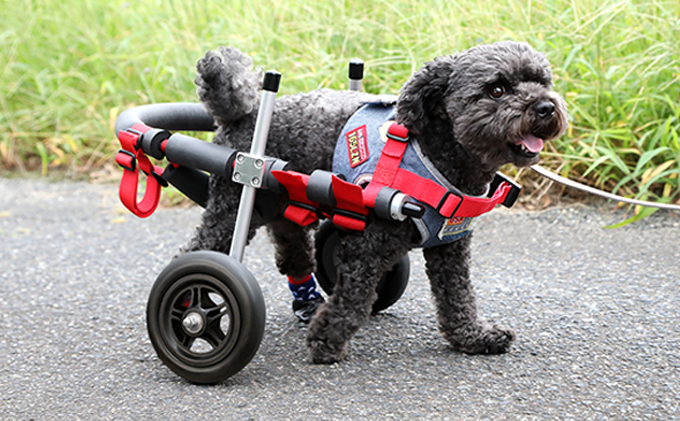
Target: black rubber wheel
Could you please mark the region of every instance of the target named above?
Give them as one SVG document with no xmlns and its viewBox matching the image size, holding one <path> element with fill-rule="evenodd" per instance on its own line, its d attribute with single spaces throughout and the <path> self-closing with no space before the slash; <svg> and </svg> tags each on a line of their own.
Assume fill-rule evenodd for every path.
<svg viewBox="0 0 680 421">
<path fill-rule="evenodd" d="M 170 263 L 157 278 L 151 290 L 147 307 L 147 329 L 153 346 L 158 356 L 165 365 L 178 375 L 193 383 L 207 384 L 219 382 L 232 376 L 248 364 L 255 355 L 263 337 L 266 314 L 264 299 L 259 286 L 250 272 L 239 262 L 224 254 L 211 251 L 198 251 L 182 255 Z"/>
<path fill-rule="evenodd" d="M 317 269 L 315 273 L 317 279 L 322 288 L 328 295 L 332 295 L 333 289 L 337 281 L 337 267 L 339 263 L 338 252 L 341 239 L 341 230 L 330 222 L 328 221 L 321 224 L 315 235 Z M 406 254 L 388 271 L 384 273 L 376 288 L 378 297 L 373 306 L 374 313 L 387 309 L 401 297 L 407 286 L 410 273 L 410 260 Z"/>
</svg>

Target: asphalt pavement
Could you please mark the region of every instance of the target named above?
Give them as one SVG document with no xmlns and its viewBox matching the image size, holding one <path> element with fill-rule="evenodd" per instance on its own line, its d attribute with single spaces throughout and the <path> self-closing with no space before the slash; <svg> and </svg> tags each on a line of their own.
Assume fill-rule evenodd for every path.
<svg viewBox="0 0 680 421">
<path fill-rule="evenodd" d="M 667 420 L 680 419 L 680 214 L 665 211 L 620 229 L 607 229 L 603 226 L 625 219 L 624 210 L 612 211 L 610 204 L 561 206 L 538 212 L 496 210 L 478 219 L 474 238 L 473 271 L 481 314 L 488 320 L 513 326 L 519 337 L 509 353 L 497 356 L 469 356 L 450 351 L 437 329 L 421 252 L 411 252 L 411 278 L 404 296 L 393 306 L 368 321 L 353 340 L 347 361 L 329 366 L 310 365 L 304 345 L 305 328 L 294 321 L 285 279 L 275 269 L 271 244 L 261 231 L 246 251 L 244 263 L 258 281 L 266 298 L 267 316 L 264 339 L 256 356 L 240 373 L 217 385 L 199 386 L 186 382 L 159 361 L 147 337 L 145 315 L 147 296 L 156 276 L 190 237 L 200 218 L 200 208 L 161 209 L 149 219 L 138 219 L 120 206 L 115 185 L 0 178 L 0 420 L 313 420 Z"/>
</svg>

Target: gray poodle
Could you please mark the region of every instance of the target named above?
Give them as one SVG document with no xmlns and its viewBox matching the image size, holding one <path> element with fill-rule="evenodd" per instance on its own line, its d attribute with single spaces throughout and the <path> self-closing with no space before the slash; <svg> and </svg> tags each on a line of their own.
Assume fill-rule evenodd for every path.
<svg viewBox="0 0 680 421">
<path fill-rule="evenodd" d="M 481 45 L 454 55 L 439 57 L 427 63 L 404 84 L 396 103 L 396 121 L 406 127 L 419 144 L 423 154 L 449 182 L 467 195 L 476 196 L 484 195 L 500 167 L 509 163 L 522 167 L 537 163 L 543 141 L 559 137 L 568 126 L 565 102 L 552 89 L 552 76 L 547 58 L 525 43 L 500 42 L 490 45 Z M 332 363 L 342 360 L 347 354 L 348 342 L 370 315 L 379 277 L 398 260 L 420 244 L 420 233 L 412 221 L 397 222 L 378 218 L 369 213 L 366 230 L 345 235 L 340 245 L 337 282 L 328 302 L 320 305 L 308 328 L 307 343 L 313 363 Z M 308 174 L 317 169 L 330 171 L 336 142 L 347 120 L 367 102 L 376 101 L 374 96 L 358 92 L 321 89 L 306 93 L 277 98 L 265 155 L 289 161 L 292 170 Z M 441 332 L 454 350 L 472 354 L 499 354 L 508 350 L 515 337 L 512 328 L 487 323 L 478 317 L 474 290 L 470 278 L 470 235 L 453 242 L 423 249 Z M 261 74 L 251 69 L 252 61 L 235 48 L 223 48 L 216 52 L 209 52 L 198 64 L 197 84 L 199 97 L 219 125 L 214 142 L 245 151 L 249 150 L 258 109 Z M 210 198 L 195 237 L 183 248 L 184 252 L 202 249 L 229 252 L 241 186 L 214 175 L 210 181 Z M 281 217 L 271 218 L 255 213 L 251 227 L 251 239 L 257 227 L 266 224 L 276 250 L 276 261 L 279 271 L 291 279 L 305 279 L 316 269 L 312 227 L 301 227 Z"/>
</svg>

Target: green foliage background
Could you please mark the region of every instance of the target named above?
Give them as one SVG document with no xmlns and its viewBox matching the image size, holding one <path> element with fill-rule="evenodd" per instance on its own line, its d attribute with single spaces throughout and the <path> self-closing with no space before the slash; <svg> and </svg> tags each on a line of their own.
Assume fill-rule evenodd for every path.
<svg viewBox="0 0 680 421">
<path fill-rule="evenodd" d="M 567 100 L 571 117 L 570 131 L 558 141 L 551 142 L 542 163 L 570 178 L 584 178 L 591 184 L 632 196 L 668 202 L 679 200 L 680 144 L 680 1 L 506 0 L 405 0 L 343 1 L 261 0 L 208 2 L 202 1 L 0 0 L 0 170 L 39 170 L 45 175 L 58 168 L 67 170 L 70 175 L 86 174 L 110 161 L 117 146 L 112 127 L 116 117 L 125 108 L 150 102 L 195 101 L 194 65 L 207 50 L 231 44 L 250 54 L 257 65 L 283 72 L 282 93 L 296 93 L 321 87 L 346 88 L 346 61 L 357 56 L 367 63 L 366 90 L 375 93 L 395 93 L 414 70 L 437 55 L 449 54 L 479 44 L 509 39 L 527 41 L 546 54 L 553 65 L 556 88 Z"/>
</svg>

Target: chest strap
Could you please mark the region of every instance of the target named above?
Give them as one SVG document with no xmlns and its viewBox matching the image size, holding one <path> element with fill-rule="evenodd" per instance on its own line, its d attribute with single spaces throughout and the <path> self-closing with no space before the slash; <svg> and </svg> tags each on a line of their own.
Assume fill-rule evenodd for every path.
<svg viewBox="0 0 680 421">
<path fill-rule="evenodd" d="M 513 188 L 512 184 L 507 181 L 502 181 L 497 186 L 491 197 L 485 198 L 467 196 L 454 187 L 450 190 L 436 182 L 399 167 L 407 147 L 409 138 L 408 129 L 394 122 L 387 131 L 387 140 L 374 172 L 373 177 L 364 192 L 365 206 L 374 207 L 376 198 L 380 190 L 385 186 L 390 187 L 434 208 L 441 215 L 447 218 L 454 216 L 461 217 L 475 217 L 488 212 L 498 204 L 504 203 L 507 205 L 506 199 Z"/>
</svg>

